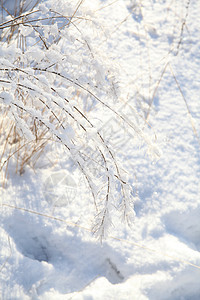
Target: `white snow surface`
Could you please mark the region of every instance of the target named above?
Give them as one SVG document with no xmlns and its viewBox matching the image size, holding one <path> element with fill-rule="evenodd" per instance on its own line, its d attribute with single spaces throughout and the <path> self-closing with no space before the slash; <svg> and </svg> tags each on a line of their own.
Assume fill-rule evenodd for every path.
<svg viewBox="0 0 200 300">
<path fill-rule="evenodd" d="M 14 166 L 9 166 L 9 176 L 6 187 L 0 187 L 1 206 L 0 211 L 0 299 L 5 300 L 48 300 L 77 299 L 160 300 L 196 300 L 200 299 L 200 96 L 200 29 L 199 25 L 200 2 L 196 0 L 186 1 L 136 1 L 122 0 L 114 1 L 86 0 L 83 5 L 90 7 L 102 20 L 102 28 L 106 32 L 104 40 L 106 56 L 112 54 L 121 73 L 121 84 L 127 87 L 122 98 L 130 97 L 131 103 L 147 120 L 151 127 L 147 131 L 156 139 L 162 153 L 158 162 L 148 157 L 131 136 L 124 143 L 119 155 L 123 161 L 124 167 L 129 173 L 129 182 L 139 195 L 135 205 L 135 218 L 131 227 L 126 226 L 116 215 L 108 238 L 101 243 L 90 232 L 93 219 L 94 208 L 92 197 L 79 171 L 72 166 L 67 153 L 63 149 L 56 146 L 49 147 L 34 170 L 27 166 L 22 176 L 15 174 Z"/>
</svg>

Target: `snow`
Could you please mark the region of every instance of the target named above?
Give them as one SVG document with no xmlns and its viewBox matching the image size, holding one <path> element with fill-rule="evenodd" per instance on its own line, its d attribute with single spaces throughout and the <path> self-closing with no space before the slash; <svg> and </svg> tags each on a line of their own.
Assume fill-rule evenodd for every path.
<svg viewBox="0 0 200 300">
<path fill-rule="evenodd" d="M 159 159 L 152 159 L 146 155 L 143 143 L 139 141 L 136 133 L 130 132 L 118 117 L 109 119 L 107 110 L 104 114 L 105 123 L 112 128 L 111 132 L 105 130 L 104 138 L 116 147 L 116 157 L 121 159 L 125 173 L 124 178 L 128 178 L 132 189 L 137 195 L 134 205 L 135 217 L 130 227 L 125 225 L 120 213 L 111 209 L 110 214 L 114 213 L 108 236 L 101 244 L 93 235 L 91 231 L 95 210 L 93 198 L 83 175 L 74 165 L 67 151 L 58 143 L 47 147 L 34 167 L 27 165 L 21 176 L 15 173 L 15 164 L 12 160 L 8 167 L 9 177 L 5 181 L 2 170 L 0 193 L 0 217 L 1 221 L 0 234 L 0 294 L 2 300 L 29 300 L 80 299 L 158 300 L 171 299 L 200 300 L 200 140 L 199 135 L 200 129 L 199 78 L 200 60 L 199 23 L 200 2 L 191 0 L 187 11 L 188 1 L 139 1 L 123 0 L 113 1 L 87 0 L 83 3 L 86 11 L 96 11 L 94 16 L 101 19 L 101 29 L 104 33 L 102 41 L 105 56 L 111 57 L 119 70 L 122 104 L 128 99 L 130 107 L 120 106 L 121 113 L 129 118 L 131 107 L 138 112 L 138 128 L 144 129 L 144 134 L 157 154 L 159 145 Z M 7 91 L 1 91 L 1 101 L 8 105 L 13 101 Z M 33 50 L 29 51 L 32 59 L 43 60 L 43 54 Z M 89 128 L 89 134 L 94 138 L 97 128 Z M 46 85 L 46 77 L 40 74 L 41 85 Z M 60 59 L 57 49 L 51 59 Z M 96 124 L 104 124 L 103 120 L 96 120 Z M 57 2 L 54 9 L 59 9 Z M 185 25 L 182 31 L 182 25 L 185 20 Z M 93 42 L 98 45 L 99 39 Z M 28 34 L 24 27 L 24 35 Z M 53 29 L 58 32 L 55 24 Z M 29 87 L 31 82 L 27 79 Z M 48 52 L 51 57 L 53 52 Z"/>
<path fill-rule="evenodd" d="M 30 35 L 32 33 L 33 29 L 30 27 L 25 26 L 21 25 L 20 28 L 20 32 L 24 37 Z"/>
<path fill-rule="evenodd" d="M 4 91 L 0 93 L 0 98 L 2 99 L 4 104 L 6 105 L 10 105 L 10 104 L 13 100 L 12 94 L 11 96 L 8 92 L 6 92 Z"/>
</svg>

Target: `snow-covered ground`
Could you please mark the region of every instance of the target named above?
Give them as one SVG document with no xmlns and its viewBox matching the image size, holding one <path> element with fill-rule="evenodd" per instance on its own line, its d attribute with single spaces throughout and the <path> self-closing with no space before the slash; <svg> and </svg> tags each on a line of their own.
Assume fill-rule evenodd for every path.
<svg viewBox="0 0 200 300">
<path fill-rule="evenodd" d="M 162 154 L 158 161 L 148 157 L 143 149 L 129 132 L 127 140 L 118 120 L 109 120 L 106 126 L 112 129 L 111 139 L 117 150 L 116 154 L 123 162 L 123 166 L 129 173 L 129 180 L 138 197 L 135 203 L 135 220 L 129 229 L 117 216 L 113 216 L 114 226 L 106 240 L 101 244 L 90 232 L 93 214 L 93 201 L 90 193 L 80 172 L 72 166 L 67 153 L 54 144 L 44 153 L 35 170 L 27 167 L 20 177 L 10 165 L 8 182 L 5 188 L 0 188 L 1 202 L 0 217 L 1 221 L 0 234 L 0 292 L 2 300 L 39 299 L 43 300 L 66 299 L 85 299 L 153 300 L 170 299 L 200 300 L 200 294 L 200 96 L 200 31 L 199 24 L 200 2 L 195 0 L 187 1 L 160 1 L 144 0 L 92 1 L 86 0 L 84 4 L 89 6 L 102 21 L 102 29 L 106 31 L 103 41 L 106 56 L 112 55 L 121 73 L 119 75 L 124 92 L 121 97 L 137 110 L 147 122 L 145 131 L 160 147 Z"/>
</svg>

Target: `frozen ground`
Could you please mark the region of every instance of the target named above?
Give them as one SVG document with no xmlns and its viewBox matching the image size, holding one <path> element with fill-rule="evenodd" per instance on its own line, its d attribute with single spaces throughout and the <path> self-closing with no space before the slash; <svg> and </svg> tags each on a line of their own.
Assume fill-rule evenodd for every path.
<svg viewBox="0 0 200 300">
<path fill-rule="evenodd" d="M 161 157 L 156 163 L 148 157 L 131 136 L 125 141 L 122 130 L 110 137 L 119 149 L 119 154 L 130 177 L 130 182 L 139 195 L 135 205 L 136 216 L 132 228 L 128 228 L 115 218 L 115 227 L 111 229 L 110 235 L 101 245 L 92 235 L 90 231 L 93 210 L 91 196 L 79 171 L 72 168 L 66 152 L 62 154 L 62 149 L 49 149 L 38 165 L 34 170 L 27 167 L 23 175 L 18 177 L 10 166 L 7 188 L 1 190 L 1 205 L 0 291 L 2 300 L 44 299 L 85 299 L 154 300 L 175 299 L 200 300 L 200 145 L 199 135 L 200 131 L 200 54 L 199 1 L 131 1 L 127 0 L 109 1 L 100 1 L 94 0 L 91 7 L 102 19 L 102 28 L 108 27 L 110 32 L 105 40 L 105 53 L 112 52 L 121 69 L 123 84 L 126 85 L 131 104 L 147 119 L 152 128 L 147 130 L 153 139 L 155 134 L 162 153 Z M 52 160 L 57 163 L 51 164 Z"/>
</svg>

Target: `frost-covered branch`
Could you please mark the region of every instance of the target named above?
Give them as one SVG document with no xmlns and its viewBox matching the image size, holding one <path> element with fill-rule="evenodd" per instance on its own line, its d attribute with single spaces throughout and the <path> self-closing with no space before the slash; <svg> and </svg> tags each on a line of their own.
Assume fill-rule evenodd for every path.
<svg viewBox="0 0 200 300">
<path fill-rule="evenodd" d="M 123 171 L 115 157 L 114 150 L 104 138 L 94 118 L 103 118 L 104 109 L 109 114 L 116 117 L 122 121 L 141 139 L 152 148 L 152 143 L 138 126 L 126 119 L 120 111 L 120 90 L 116 80 L 118 80 L 113 63 L 103 55 L 103 51 L 100 47 L 101 43 L 97 21 L 89 10 L 81 3 L 78 8 L 69 2 L 62 1 L 58 4 L 51 0 L 47 0 L 32 11 L 24 13 L 14 18 L 7 20 L 0 25 L 2 36 L 0 47 L 0 108 L 1 116 L 8 125 L 1 139 L 4 147 L 1 163 L 1 171 L 12 156 L 19 155 L 26 148 L 21 145 L 34 144 L 34 152 L 29 152 L 23 160 L 23 163 L 30 161 L 31 155 L 47 143 L 43 140 L 52 141 L 52 137 L 65 146 L 75 163 L 84 175 L 93 196 L 96 209 L 96 214 L 94 229 L 97 235 L 103 237 L 107 230 L 108 225 L 112 223 L 111 218 L 113 209 L 121 210 L 124 217 L 129 222 L 134 214 L 133 205 L 133 198 L 128 184 L 128 180 L 124 178 Z M 11 155 L 7 150 L 7 159 L 5 150 L 11 135 L 15 136 L 15 142 L 18 146 Z M 89 144 L 91 153 L 87 153 Z M 88 102 L 91 108 L 87 109 Z"/>
</svg>

